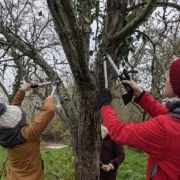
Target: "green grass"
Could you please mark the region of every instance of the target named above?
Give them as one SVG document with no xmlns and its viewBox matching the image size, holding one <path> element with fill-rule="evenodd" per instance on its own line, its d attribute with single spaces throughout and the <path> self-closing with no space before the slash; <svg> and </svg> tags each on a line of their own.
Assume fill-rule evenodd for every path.
<svg viewBox="0 0 180 180">
<path fill-rule="evenodd" d="M 45 165 L 45 173 L 46 177 L 45 180 L 74 180 L 74 179 L 73 158 L 72 153 L 70 148 L 64 148 L 59 150 L 43 151 L 42 153 L 42 157 L 44 161 Z M 146 167 L 147 157 L 144 153 L 139 153 L 133 150 L 127 149 L 126 150 L 126 158 L 124 162 L 119 169 L 118 177 L 117 180 L 144 180 L 145 178 L 145 171 Z M 6 153 L 4 149 L 0 148 L 0 177 L 1 177 L 2 164 L 6 161 Z M 5 180 L 4 173 L 1 179 L 1 180 Z"/>
<path fill-rule="evenodd" d="M 7 163 L 6 162 L 7 158 L 6 151 L 2 148 L 0 146 L 0 179 L 4 180 L 5 178 L 6 169 L 6 165 Z"/>
<path fill-rule="evenodd" d="M 145 175 L 147 160 L 147 155 L 144 155 L 146 154 L 142 152 L 140 153 L 134 150 L 126 149 L 126 155 L 124 163 L 120 166 L 118 174 L 118 176 L 117 180 L 145 180 Z"/>
<path fill-rule="evenodd" d="M 1 164 L 0 165 L 3 165 L 2 164 L 2 162 L 6 160 L 6 151 L 2 148 L 0 146 L 0 160 Z M 1 167 L 2 166 L 0 166 L 0 167 Z"/>
<path fill-rule="evenodd" d="M 42 158 L 44 161 L 46 180 L 74 180 L 74 171 L 73 164 L 74 160 L 72 154 L 72 152 L 70 148 L 64 148 L 59 150 L 43 151 L 42 154 Z"/>
</svg>

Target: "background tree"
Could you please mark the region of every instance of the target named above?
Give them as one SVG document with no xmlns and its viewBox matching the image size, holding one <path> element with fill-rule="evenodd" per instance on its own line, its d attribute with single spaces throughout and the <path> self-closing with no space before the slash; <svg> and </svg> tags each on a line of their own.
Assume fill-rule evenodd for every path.
<svg viewBox="0 0 180 180">
<path fill-rule="evenodd" d="M 75 172 L 76 179 L 96 180 L 99 176 L 100 125 L 100 120 L 99 111 L 96 105 L 96 97 L 98 93 L 103 87 L 102 59 L 105 51 L 111 56 L 117 65 L 119 65 L 125 62 L 132 68 L 140 69 L 141 83 L 155 94 L 156 92 L 163 93 L 157 87 L 163 86 L 162 77 L 158 79 L 160 73 L 164 72 L 172 56 L 178 54 L 178 50 L 179 36 L 178 32 L 179 14 L 180 7 L 177 0 L 168 1 L 156 0 L 139 1 L 113 0 L 102 1 L 96 0 L 25 0 L 1 0 L 0 5 L 1 10 L 0 17 L 0 33 L 1 59 L 0 64 L 2 80 L 1 86 L 10 101 L 22 80 L 41 81 L 49 80 L 53 81 L 55 78 L 59 78 L 61 82 L 58 88 L 58 97 L 63 111 L 65 125 L 69 130 L 72 136 L 72 142 L 75 159 Z M 115 75 L 111 67 L 108 70 L 110 86 L 114 88 Z M 71 92 L 68 90 L 69 84 L 73 85 L 76 93 L 73 97 Z M 164 59 L 164 49 L 168 49 L 168 54 Z M 15 78 L 11 76 L 7 82 L 7 76 L 14 73 Z M 62 111 L 57 108 L 57 112 L 61 117 Z M 12 84 L 13 88 L 8 88 L 7 84 Z M 43 72 L 46 76 L 42 77 L 40 72 Z M 146 83 L 151 81 L 150 85 Z M 158 95 L 157 98 L 162 97 Z"/>
</svg>

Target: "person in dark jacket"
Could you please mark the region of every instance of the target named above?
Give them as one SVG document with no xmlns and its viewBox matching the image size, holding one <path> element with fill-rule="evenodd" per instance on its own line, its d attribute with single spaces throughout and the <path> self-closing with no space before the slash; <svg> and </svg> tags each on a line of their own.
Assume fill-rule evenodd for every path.
<svg viewBox="0 0 180 180">
<path fill-rule="evenodd" d="M 124 150 L 123 145 L 115 143 L 111 138 L 108 133 L 108 131 L 102 122 L 101 127 L 101 132 L 102 140 L 100 158 L 100 176 L 100 180 L 116 180 L 118 168 L 123 162 L 125 158 L 125 154 Z"/>
<path fill-rule="evenodd" d="M 133 81 L 123 81 L 131 86 L 134 92 L 135 100 L 143 109 L 150 114 L 152 118 L 142 123 L 122 123 L 120 119 L 118 118 L 111 105 L 112 96 L 109 90 L 103 90 L 100 94 L 98 99 L 98 103 L 101 113 L 104 122 L 109 132 L 109 134 L 113 141 L 130 146 L 136 148 L 140 149 L 147 153 L 149 156 L 146 174 L 146 180 L 180 180 L 180 142 L 179 144 L 180 137 L 180 57 L 172 62 L 170 68 L 169 73 L 166 79 L 164 95 L 165 97 L 169 98 L 165 106 L 162 105 L 157 101 L 148 93 L 146 92 Z"/>
</svg>

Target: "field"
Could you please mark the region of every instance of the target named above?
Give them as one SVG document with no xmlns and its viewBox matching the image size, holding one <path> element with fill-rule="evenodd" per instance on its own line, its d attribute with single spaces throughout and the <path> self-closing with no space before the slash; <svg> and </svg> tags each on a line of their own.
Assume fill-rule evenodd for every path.
<svg viewBox="0 0 180 180">
<path fill-rule="evenodd" d="M 58 150 L 42 151 L 42 157 L 45 163 L 45 168 L 46 180 L 74 180 L 74 179 L 73 158 L 72 153 L 70 148 L 65 148 Z M 146 167 L 147 157 L 144 153 L 140 153 L 133 150 L 127 149 L 126 150 L 126 158 L 124 162 L 120 168 L 119 169 L 118 177 L 117 180 L 144 180 L 145 178 L 145 171 Z M 4 167 L 6 160 L 6 153 L 4 149 L 0 148 L 0 178 L 1 180 L 5 180 L 5 172 Z"/>
</svg>

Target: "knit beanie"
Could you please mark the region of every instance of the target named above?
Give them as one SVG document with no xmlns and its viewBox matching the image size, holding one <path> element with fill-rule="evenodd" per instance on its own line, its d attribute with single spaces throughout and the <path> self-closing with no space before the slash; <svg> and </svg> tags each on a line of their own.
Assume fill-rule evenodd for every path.
<svg viewBox="0 0 180 180">
<path fill-rule="evenodd" d="M 26 114 L 20 107 L 13 105 L 5 105 L 4 103 L 0 103 L 0 126 L 4 127 L 5 128 L 13 128 L 19 125 L 22 125 L 26 123 Z"/>
<path fill-rule="evenodd" d="M 173 90 L 176 96 L 178 96 L 180 99 L 180 58 L 178 58 L 172 62 L 170 66 L 169 76 L 170 78 L 170 82 Z"/>
</svg>

